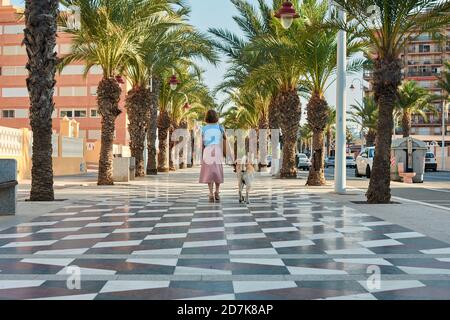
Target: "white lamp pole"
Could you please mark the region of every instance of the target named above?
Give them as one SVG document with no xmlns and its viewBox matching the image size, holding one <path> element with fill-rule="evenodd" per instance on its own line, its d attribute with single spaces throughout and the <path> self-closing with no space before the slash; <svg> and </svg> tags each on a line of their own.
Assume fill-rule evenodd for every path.
<svg viewBox="0 0 450 320">
<path fill-rule="evenodd" d="M 339 194 L 345 194 L 347 181 L 346 180 L 346 78 L 347 36 L 346 31 L 340 30 L 338 34 L 337 61 L 337 76 L 336 107 L 336 139 L 335 162 L 335 192 Z M 343 8 L 337 5 L 338 16 L 341 21 L 346 21 L 346 13 Z"/>
<path fill-rule="evenodd" d="M 441 166 L 441 170 L 443 170 L 443 172 L 446 168 L 445 156 L 446 156 L 445 151 L 445 147 L 446 127 L 446 122 L 447 110 L 448 104 L 446 99 L 443 100 L 442 109 L 442 138 L 441 157 L 441 162 L 442 162 Z"/>
</svg>

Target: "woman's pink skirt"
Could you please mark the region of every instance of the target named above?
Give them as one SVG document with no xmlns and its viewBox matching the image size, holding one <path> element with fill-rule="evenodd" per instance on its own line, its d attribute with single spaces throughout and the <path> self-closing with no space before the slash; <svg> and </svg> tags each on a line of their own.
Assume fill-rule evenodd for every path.
<svg viewBox="0 0 450 320">
<path fill-rule="evenodd" d="M 200 174 L 199 183 L 217 183 L 221 184 L 224 182 L 223 163 L 222 165 L 223 160 L 222 155 L 223 154 L 221 145 L 211 145 L 204 148 L 202 161 Z"/>
</svg>

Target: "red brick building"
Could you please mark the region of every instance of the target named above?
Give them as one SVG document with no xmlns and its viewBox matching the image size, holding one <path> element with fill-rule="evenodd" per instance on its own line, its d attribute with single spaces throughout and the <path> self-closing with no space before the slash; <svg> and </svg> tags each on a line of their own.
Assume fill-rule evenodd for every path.
<svg viewBox="0 0 450 320">
<path fill-rule="evenodd" d="M 1 4 L 0 9 L 0 126 L 19 128 L 29 128 L 28 112 L 29 108 L 29 99 L 26 84 L 27 71 L 25 67 L 27 60 L 25 48 L 22 44 L 23 36 L 24 22 L 18 14 L 24 9 L 11 6 L 9 0 L 0 0 Z M 65 116 L 77 120 L 80 124 L 80 136 L 86 138 L 90 143 L 100 139 L 101 124 L 96 105 L 96 95 L 97 85 L 102 76 L 101 68 L 92 68 L 87 76 L 83 76 L 84 65 L 80 62 L 69 65 L 56 78 L 56 84 L 54 97 L 55 109 L 53 116 L 53 129 L 59 133 L 59 120 Z M 117 118 L 116 125 L 116 144 L 128 145 L 127 122 L 126 111 Z M 70 52 L 71 42 L 69 35 L 62 33 L 58 34 L 56 51 L 60 56 Z M 125 90 L 124 84 L 121 108 L 123 109 Z"/>
</svg>

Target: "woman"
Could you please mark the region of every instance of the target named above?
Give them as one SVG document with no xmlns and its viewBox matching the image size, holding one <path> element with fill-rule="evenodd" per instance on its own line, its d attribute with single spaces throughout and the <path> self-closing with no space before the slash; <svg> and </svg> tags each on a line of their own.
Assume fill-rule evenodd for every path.
<svg viewBox="0 0 450 320">
<path fill-rule="evenodd" d="M 209 202 L 220 201 L 219 191 L 220 193 L 220 184 L 224 183 L 223 164 L 223 142 L 226 138 L 224 129 L 218 122 L 219 120 L 217 112 L 213 110 L 209 110 L 206 115 L 205 120 L 206 124 L 202 128 L 203 153 L 199 183 L 208 184 L 209 190 Z M 214 184 L 215 186 L 215 193 L 214 190 Z"/>
</svg>

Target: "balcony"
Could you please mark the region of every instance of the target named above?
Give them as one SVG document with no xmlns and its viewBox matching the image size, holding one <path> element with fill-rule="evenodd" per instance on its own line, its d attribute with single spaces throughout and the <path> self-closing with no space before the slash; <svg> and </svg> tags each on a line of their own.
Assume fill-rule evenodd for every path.
<svg viewBox="0 0 450 320">
<path fill-rule="evenodd" d="M 413 72 L 409 71 L 411 72 L 407 72 L 407 77 L 437 77 L 441 74 L 440 73 L 432 72 L 433 71 L 425 72 Z"/>
<path fill-rule="evenodd" d="M 407 53 L 414 54 L 438 54 L 442 53 L 443 49 L 442 47 L 435 47 L 431 48 L 408 48 Z"/>
<path fill-rule="evenodd" d="M 437 60 L 432 60 L 414 61 L 410 61 L 412 60 L 407 61 L 407 64 L 411 66 L 412 65 L 441 65 L 443 64 L 443 60 L 441 59 L 435 59 Z"/>
</svg>

